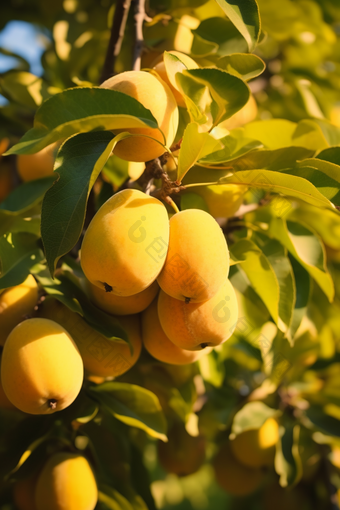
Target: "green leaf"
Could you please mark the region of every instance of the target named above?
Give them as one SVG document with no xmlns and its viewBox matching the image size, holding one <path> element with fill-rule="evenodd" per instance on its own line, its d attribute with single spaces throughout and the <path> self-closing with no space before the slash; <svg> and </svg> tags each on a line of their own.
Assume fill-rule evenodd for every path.
<svg viewBox="0 0 340 510">
<path fill-rule="evenodd" d="M 84 223 L 88 196 L 95 181 L 110 155 L 115 145 L 124 134 L 116 136 L 109 132 L 98 132 L 96 133 L 81 133 L 71 138 L 64 143 L 59 152 L 56 160 L 55 169 L 59 173 L 59 178 L 45 195 L 42 206 L 41 232 L 48 266 L 53 277 L 56 265 L 61 256 L 70 251 L 79 239 Z"/>
<path fill-rule="evenodd" d="M 303 159 L 312 153 L 304 148 L 289 147 L 275 150 L 258 149 L 260 150 L 248 150 L 252 143 L 257 145 L 261 142 L 249 142 L 249 139 L 238 138 L 235 133 L 242 130 L 238 129 L 232 131 L 228 137 L 219 140 L 225 144 L 225 149 L 212 154 L 203 160 L 199 161 L 197 166 L 192 169 L 184 178 L 183 184 L 204 183 L 212 181 L 217 181 L 229 174 L 232 167 L 234 171 L 257 169 L 262 168 L 276 171 L 282 169 L 294 167 L 297 159 Z M 235 154 L 234 151 L 239 151 L 241 155 Z M 218 167 L 213 166 L 218 163 Z"/>
<path fill-rule="evenodd" d="M 252 54 L 238 53 L 233 53 L 235 54 L 225 56 L 219 59 L 216 63 L 217 67 L 226 71 L 229 73 L 239 77 L 246 81 L 250 80 L 262 74 L 266 67 L 265 63 L 261 58 L 257 56 Z"/>
<path fill-rule="evenodd" d="M 0 281 L 8 272 L 19 264 L 25 259 L 28 266 L 31 259 L 31 265 L 35 264 L 39 253 L 39 247 L 37 243 L 38 237 L 32 234 L 19 232 L 9 232 L 0 237 Z"/>
<path fill-rule="evenodd" d="M 290 327 L 290 334 L 291 338 L 293 338 L 300 325 L 303 318 L 306 313 L 310 295 L 311 285 L 311 279 L 309 274 L 303 266 L 292 256 L 290 256 L 290 260 L 291 264 L 294 274 L 294 278 L 296 290 L 296 298 L 294 310 L 292 319 Z"/>
<path fill-rule="evenodd" d="M 231 432 L 231 438 L 235 439 L 234 438 L 243 432 L 254 429 L 259 429 L 265 422 L 269 418 L 275 417 L 279 415 L 280 411 L 271 408 L 262 402 L 258 401 L 246 403 L 241 410 L 236 413 L 233 420 Z"/>
<path fill-rule="evenodd" d="M 256 149 L 262 146 L 261 142 L 243 137 L 243 129 L 236 129 L 231 131 L 229 135 L 219 139 L 220 143 L 223 144 L 223 148 L 204 157 L 205 158 L 200 158 L 199 164 L 203 166 L 208 166 L 216 164 L 220 165 L 222 163 L 230 161 L 242 156 L 253 153 L 255 148 Z M 211 131 L 214 135 L 214 130 Z"/>
<path fill-rule="evenodd" d="M 0 48 L 0 55 L 3 55 L 12 57 L 18 61 L 18 62 L 15 63 L 13 67 L 18 68 L 23 71 L 29 71 L 30 67 L 30 65 L 27 61 L 26 59 L 16 53 L 12 52 L 5 48 L 1 47 Z"/>
<path fill-rule="evenodd" d="M 204 380 L 208 382 L 212 385 L 216 387 L 221 387 L 223 383 L 225 376 L 225 367 L 218 354 L 214 349 L 210 353 L 200 358 L 198 362 L 200 367 L 200 372 Z"/>
<path fill-rule="evenodd" d="M 184 94 L 190 96 L 190 87 L 200 85 L 204 91 L 204 87 L 208 87 L 213 101 L 212 108 L 212 112 L 215 125 L 230 117 L 244 106 L 248 101 L 250 93 L 247 84 L 237 77 L 219 69 L 208 68 L 196 69 L 186 70 L 176 75 L 177 82 L 180 86 Z"/>
<path fill-rule="evenodd" d="M 266 236 L 255 235 L 254 237 L 258 244 L 274 271 L 279 285 L 279 317 L 288 328 L 291 324 L 296 298 L 296 291 L 293 271 L 285 249 L 278 241 L 271 239 Z"/>
<path fill-rule="evenodd" d="M 180 60 L 180 58 L 170 52 L 165 51 L 163 55 L 163 60 L 169 81 L 173 87 L 177 90 L 179 89 L 176 80 L 176 74 L 181 72 L 188 67 Z"/>
<path fill-rule="evenodd" d="M 255 49 L 259 39 L 261 27 L 259 9 L 256 0 L 216 0 L 227 16 L 246 40 L 248 47 L 250 53 Z"/>
<path fill-rule="evenodd" d="M 307 114 L 307 116 L 316 118 L 320 119 L 324 119 L 323 113 L 312 89 L 311 84 L 308 80 L 298 79 L 293 82 L 298 92 L 300 93 L 303 104 Z"/>
<path fill-rule="evenodd" d="M 266 306 L 276 324 L 281 328 L 286 329 L 279 317 L 278 311 L 279 307 L 279 285 L 274 271 L 267 258 L 255 243 L 247 239 L 243 239 L 238 241 L 230 247 L 230 251 L 236 259 L 242 261 L 239 265 L 239 270 L 245 273 L 255 291 L 260 297 Z"/>
<path fill-rule="evenodd" d="M 305 412 L 306 416 L 313 426 L 318 430 L 328 435 L 336 437 L 340 437 L 340 420 L 337 419 L 325 413 L 323 407 L 315 405 L 311 405 Z"/>
<path fill-rule="evenodd" d="M 32 246 L 26 253 L 22 253 L 22 257 L 13 264 L 4 276 L 0 277 L 0 290 L 18 285 L 24 282 L 27 277 L 30 273 L 34 273 L 35 268 L 40 266 L 38 265 L 45 260 L 43 252 L 40 248 Z M 2 244 L 0 240 L 0 252 Z"/>
<path fill-rule="evenodd" d="M 207 204 L 203 197 L 195 193 L 186 193 L 181 196 L 181 203 L 180 201 L 181 210 L 190 209 L 200 209 L 209 212 L 209 209 Z"/>
<path fill-rule="evenodd" d="M 101 173 L 114 185 L 115 189 L 121 187 L 124 182 L 129 178 L 129 166 L 131 163 L 116 156 L 112 154 L 107 161 Z"/>
<path fill-rule="evenodd" d="M 246 42 L 240 33 L 231 21 L 224 17 L 214 16 L 206 19 L 202 20 L 200 24 L 195 30 L 191 30 L 194 36 L 191 48 L 191 53 L 195 59 L 196 56 L 201 58 L 205 56 L 212 55 L 223 56 L 238 52 L 239 53 L 247 53 L 248 47 Z"/>
<path fill-rule="evenodd" d="M 326 264 L 323 246 L 318 237 L 314 232 L 300 224 L 282 219 L 273 217 L 268 230 L 268 235 L 280 241 L 318 284 L 331 302 L 334 296 L 334 285 L 331 277 L 326 268 Z"/>
<path fill-rule="evenodd" d="M 41 211 L 32 209 L 28 212 L 29 216 L 27 218 L 25 214 L 19 215 L 6 211 L 0 211 L 0 236 L 10 232 L 24 232 L 33 234 L 40 238 L 40 217 L 38 216 Z"/>
<path fill-rule="evenodd" d="M 199 414 L 199 430 L 205 435 L 214 439 L 217 433 L 221 431 L 225 431 L 231 422 L 235 408 L 237 405 L 237 399 L 234 391 L 229 387 L 222 386 L 221 388 L 215 388 L 209 393 L 209 397 L 203 407 Z M 204 359 L 203 357 L 200 361 Z"/>
<path fill-rule="evenodd" d="M 297 198 L 317 207 L 324 207 L 332 209 L 333 207 L 329 200 L 325 197 L 316 189 L 314 185 L 301 177 L 265 170 L 251 170 L 247 171 L 239 171 L 230 176 L 221 178 L 218 182 L 209 182 L 209 184 L 234 184 L 243 185 L 252 188 L 265 190 L 269 192 L 279 193 L 285 196 L 290 197 Z M 193 185 L 185 185 L 189 187 Z"/>
<path fill-rule="evenodd" d="M 107 486 L 101 485 L 98 494 L 98 501 L 103 504 L 105 509 L 112 510 L 134 510 L 133 508 L 126 498 L 125 498 L 117 491 L 111 487 Z"/>
<path fill-rule="evenodd" d="M 191 53 L 194 57 L 198 57 L 201 58 L 212 54 L 216 54 L 218 50 L 218 44 L 215 43 L 204 39 L 199 34 L 194 32 L 193 36 L 194 35 L 192 44 L 191 49 Z"/>
<path fill-rule="evenodd" d="M 312 119 L 306 119 L 299 122 L 297 126 L 295 131 L 292 136 L 292 143 L 295 145 L 301 146 L 315 150 L 313 151 L 321 150 L 329 146 L 326 138 L 321 128 Z"/>
<path fill-rule="evenodd" d="M 339 165 L 340 165 L 340 147 L 330 147 L 321 151 L 316 157 L 318 159 Z"/>
<path fill-rule="evenodd" d="M 25 134 L 19 143 L 13 146 L 6 154 L 29 154 L 37 152 L 52 143 L 61 139 L 70 137 L 77 133 L 95 131 L 148 127 L 157 128 L 157 123 L 151 112 L 135 99 L 118 91 L 101 88 L 88 88 L 84 87 L 65 90 L 44 102 L 37 111 L 34 122 L 34 127 Z"/>
<path fill-rule="evenodd" d="M 134 510 L 156 510 L 155 502 L 151 490 L 151 473 L 146 467 L 144 461 L 144 451 L 134 444 L 130 442 L 130 465 L 129 467 L 131 475 L 131 482 L 135 491 L 138 493 L 139 500 L 143 499 L 140 503 L 140 505 L 136 505 L 135 501 L 133 501 Z"/>
<path fill-rule="evenodd" d="M 114 382 L 107 382 L 100 385 L 89 388 L 90 395 L 98 401 L 108 413 L 112 414 L 115 418 L 130 426 L 139 428 L 145 431 L 152 437 L 166 441 L 166 421 L 164 416 L 158 399 L 152 392 L 141 387 L 133 384 Z"/>
<path fill-rule="evenodd" d="M 239 269 L 240 263 L 236 266 L 231 267 L 229 277 L 232 284 L 237 295 L 239 310 L 239 319 L 234 333 L 237 337 L 241 336 L 243 338 L 251 339 L 253 332 L 264 324 L 270 317 L 268 310 L 250 283 L 244 272 Z"/>
<path fill-rule="evenodd" d="M 63 410 L 60 416 L 64 421 L 70 423 L 75 420 L 81 424 L 85 424 L 90 422 L 94 419 L 98 412 L 98 404 L 85 393 L 86 392 L 81 391 L 76 399 L 73 403 Z"/>
<path fill-rule="evenodd" d="M 102 311 L 91 302 L 81 287 L 79 279 L 68 271 L 60 274 L 52 280 L 48 272 L 45 268 L 34 273 L 39 282 L 47 294 L 58 300 L 74 312 L 80 314 L 89 325 L 107 338 L 112 340 L 121 339 L 128 342 L 127 334 L 114 317 Z"/>
<path fill-rule="evenodd" d="M 285 171 L 288 174 L 293 174 L 297 173 L 300 177 L 304 178 L 310 182 L 329 200 L 336 205 L 340 205 L 340 166 L 332 163 L 313 158 L 297 162 L 294 169 Z"/>
<path fill-rule="evenodd" d="M 315 118 L 310 120 L 312 122 L 320 128 L 329 146 L 335 146 L 340 144 L 340 127 L 335 125 L 326 119 Z"/>
<path fill-rule="evenodd" d="M 315 231 L 325 244 L 336 250 L 340 250 L 340 213 L 336 210 L 332 210 L 324 209 L 321 215 L 319 209 L 316 208 L 307 204 L 300 204 L 300 206 L 290 211 L 288 218 L 293 221 L 299 222 Z"/>
<path fill-rule="evenodd" d="M 295 146 L 300 146 L 295 139 L 293 143 L 292 138 L 297 126 L 295 123 L 284 119 L 270 119 L 268 120 L 255 121 L 247 124 L 244 128 L 244 136 L 259 141 L 268 149 L 277 149 L 294 145 Z"/>
<path fill-rule="evenodd" d="M 0 204 L 0 216 L 2 211 L 6 211 L 17 214 L 25 213 L 37 205 L 41 202 L 46 191 L 50 188 L 57 176 L 55 173 L 54 175 L 31 181 L 22 184 L 15 188 L 13 192 L 9 194 L 7 198 Z"/>
<path fill-rule="evenodd" d="M 274 351 L 274 342 L 278 332 L 276 325 L 273 322 L 270 321 L 263 323 L 260 329 L 258 337 L 252 342 L 257 345 L 260 350 L 263 363 L 263 371 L 267 376 L 271 376 L 273 371 L 274 359 L 275 354 Z"/>
<path fill-rule="evenodd" d="M 15 471 L 25 462 L 26 458 L 30 457 L 31 453 L 39 447 L 41 443 L 50 438 L 55 434 L 55 430 L 51 426 L 46 435 L 46 429 L 43 430 L 42 425 L 41 416 L 23 415 L 22 419 L 14 425 L 8 433 L 1 435 L 0 448 L 0 476 L 1 480 L 8 479 L 11 473 Z M 2 420 L 6 417 L 2 413 Z M 55 445 L 55 438 L 53 438 Z"/>
<path fill-rule="evenodd" d="M 300 426 L 287 423 L 277 445 L 277 450 L 275 458 L 275 469 L 280 478 L 280 485 L 283 487 L 292 487 L 299 482 L 303 474 L 302 463 L 299 453 L 298 445 L 300 430 Z"/>
<path fill-rule="evenodd" d="M 178 162 L 178 169 L 177 180 L 179 184 L 192 166 L 194 166 L 198 159 L 204 158 L 204 157 L 222 147 L 221 143 L 208 133 L 199 133 L 197 123 L 189 123 L 185 129 L 183 139 L 179 153 Z"/>
<path fill-rule="evenodd" d="M 196 122 L 200 124 L 205 124 L 207 121 L 207 116 L 204 114 L 207 106 L 207 86 L 195 80 L 191 76 L 187 76 L 182 73 L 177 73 L 176 78 L 177 87 L 182 94 L 189 114 L 192 122 Z"/>
<path fill-rule="evenodd" d="M 7 73 L 0 78 L 0 88 L 1 92 L 4 96 L 9 98 L 13 101 L 30 108 L 35 109 L 45 100 L 62 90 L 55 87 L 49 87 L 45 81 L 38 77 L 28 72 L 19 71 L 17 72 L 12 72 Z"/>
</svg>

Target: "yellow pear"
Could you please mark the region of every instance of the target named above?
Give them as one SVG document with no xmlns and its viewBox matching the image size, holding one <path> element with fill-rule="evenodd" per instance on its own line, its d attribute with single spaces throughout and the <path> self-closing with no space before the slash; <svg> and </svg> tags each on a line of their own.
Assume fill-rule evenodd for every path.
<svg viewBox="0 0 340 510">
<path fill-rule="evenodd" d="M 76 345 L 66 330 L 54 321 L 40 318 L 28 319 L 16 326 L 10 334 L 4 346 L 1 363 L 1 378 L 3 388 L 8 398 L 18 409 L 31 414 L 49 414 L 63 409 L 70 405 L 76 398 L 81 388 L 83 380 L 83 362 Z"/>
<path fill-rule="evenodd" d="M 85 457 L 76 453 L 61 452 L 55 454 L 48 460 L 39 476 L 37 483 L 35 497 L 37 510 L 93 510 L 96 506 L 98 498 L 98 491 L 96 481 L 93 472 L 89 463 Z"/>
<path fill-rule="evenodd" d="M 279 427 L 277 421 L 273 418 L 269 418 L 265 422 L 259 429 L 252 429 L 245 431 L 240 434 L 230 443 L 232 451 L 236 459 L 243 464 L 250 467 L 259 467 L 273 464 L 275 453 L 275 446 L 279 439 Z"/>
<path fill-rule="evenodd" d="M 14 327 L 22 320 L 24 315 L 32 313 L 38 299 L 38 286 L 33 276 L 30 274 L 22 284 L 6 289 L 0 294 L 0 345 L 4 345 L 7 337 Z"/>
<path fill-rule="evenodd" d="M 179 120 L 178 110 L 176 101 L 168 85 L 150 73 L 143 71 L 127 71 L 114 76 L 102 83 L 101 87 L 118 91 L 126 94 L 138 100 L 145 108 L 149 109 L 157 121 L 159 129 L 147 127 L 143 128 L 134 128 L 114 130 L 115 134 L 123 131 L 144 136 L 133 137 L 120 141 L 114 149 L 114 154 L 123 159 L 128 161 L 145 162 L 156 158 L 162 155 L 165 151 L 164 147 L 160 144 L 164 144 L 170 147 L 175 137 L 177 131 Z M 159 141 L 154 140 L 146 137 L 151 137 Z"/>
<path fill-rule="evenodd" d="M 38 476 L 38 472 L 34 471 L 34 472 L 25 478 L 21 478 L 14 483 L 13 492 L 13 498 L 15 503 L 18 510 L 36 510 L 35 495 L 36 485 Z"/>
<path fill-rule="evenodd" d="M 233 216 L 242 205 L 244 196 L 247 191 L 246 186 L 230 185 L 219 185 L 203 186 L 191 187 L 188 191 L 191 193 L 195 193 L 203 197 L 207 205 L 210 214 L 216 218 L 228 218 Z"/>
<path fill-rule="evenodd" d="M 192 363 L 199 359 L 202 355 L 206 354 L 208 350 L 195 351 L 185 350 L 177 346 L 171 342 L 164 332 L 159 321 L 157 306 L 157 299 L 155 299 L 151 305 L 143 312 L 142 319 L 142 333 L 143 343 L 148 352 L 155 358 L 165 363 L 177 365 Z"/>
<path fill-rule="evenodd" d="M 213 464 L 216 480 L 222 489 L 233 496 L 244 496 L 250 494 L 259 488 L 264 478 L 264 473 L 259 469 L 252 469 L 247 467 L 243 464 L 239 463 L 237 459 L 232 454 L 229 442 L 223 444 L 214 459 Z"/>
<path fill-rule="evenodd" d="M 114 195 L 106 202 L 102 206 L 91 221 L 83 240 L 81 251 L 81 264 L 86 277 L 92 283 L 102 289 L 120 296 L 129 296 L 140 293 L 152 284 L 159 274 L 164 264 L 169 238 L 169 223 L 166 209 L 160 201 L 137 190 L 127 189 Z"/>
<path fill-rule="evenodd" d="M 236 128 L 241 127 L 248 123 L 252 121 L 256 118 L 258 111 L 256 100 L 255 101 L 254 96 L 250 95 L 248 102 L 237 112 L 235 114 L 218 125 L 218 128 L 223 128 L 229 131 Z"/>
<path fill-rule="evenodd" d="M 214 296 L 228 276 L 229 268 L 229 254 L 227 244 L 221 228 L 212 216 L 204 211 L 197 209 L 187 209 L 172 216 L 170 220 L 170 229 L 169 248 L 164 266 L 158 278 L 158 283 L 164 292 L 177 299 L 192 303 L 206 301 Z"/>
<path fill-rule="evenodd" d="M 118 318 L 121 325 L 127 333 L 133 352 L 131 352 L 129 345 L 123 341 L 119 341 L 109 340 L 86 323 L 84 319 L 78 314 L 73 312 L 67 307 L 55 299 L 46 299 L 43 303 L 38 312 L 38 316 L 53 320 L 65 328 L 75 341 L 82 357 L 85 368 L 90 374 L 101 377 L 116 377 L 122 374 L 131 368 L 136 362 L 140 355 L 142 343 L 141 339 L 139 318 L 137 315 L 123 316 Z"/>
<path fill-rule="evenodd" d="M 86 289 L 92 302 L 99 308 L 107 313 L 114 315 L 132 315 L 141 312 L 147 308 L 153 300 L 159 291 L 159 287 L 157 281 L 154 281 L 151 285 L 141 292 L 130 296 L 118 296 L 110 292 L 106 292 L 90 282 L 86 282 Z"/>
<path fill-rule="evenodd" d="M 158 458 L 160 463 L 165 470 L 170 473 L 173 473 L 179 476 L 187 476 L 196 472 L 204 462 L 205 458 L 205 448 L 206 444 L 203 436 L 196 436 L 194 437 L 188 434 L 183 424 L 175 424 L 170 430 L 168 434 L 168 441 L 167 443 L 160 441 L 158 443 Z"/>
<path fill-rule="evenodd" d="M 174 298 L 162 291 L 160 293 L 158 301 L 158 311 L 160 323 L 164 332 L 173 343 L 182 349 L 195 350 L 204 348 L 208 346 L 214 347 L 226 341 L 232 334 L 236 326 L 238 318 L 238 306 L 235 292 L 229 280 L 226 280 L 218 292 L 210 299 L 202 303 L 187 303 Z"/>
<path fill-rule="evenodd" d="M 54 163 L 60 142 L 56 142 L 46 147 L 40 151 L 34 154 L 23 154 L 17 156 L 17 166 L 18 172 L 22 180 L 25 182 L 49 176 L 53 174 Z"/>
</svg>

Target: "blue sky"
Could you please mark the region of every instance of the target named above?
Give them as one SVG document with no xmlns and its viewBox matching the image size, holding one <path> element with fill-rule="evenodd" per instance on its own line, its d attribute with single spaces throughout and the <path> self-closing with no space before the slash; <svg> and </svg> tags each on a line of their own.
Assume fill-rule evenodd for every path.
<svg viewBox="0 0 340 510">
<path fill-rule="evenodd" d="M 0 47 L 15 53 L 26 59 L 30 65 L 30 72 L 39 76 L 44 72 L 41 63 L 41 57 L 48 43 L 49 35 L 39 27 L 23 21 L 17 21 L 10 21 L 0 33 Z M 6 56 L 0 54 L 0 74 L 12 68 L 16 61 L 14 58 Z"/>
<path fill-rule="evenodd" d="M 43 68 L 41 64 L 41 57 L 51 38 L 47 31 L 39 27 L 26 22 L 13 20 L 8 23 L 0 33 L 0 48 L 10 51 L 24 58 L 30 64 L 30 72 L 38 76 L 43 75 Z M 18 59 L 4 55 L 0 53 L 0 73 L 3 73 L 15 67 Z M 6 104 L 7 100 L 0 94 L 0 106 Z"/>
</svg>

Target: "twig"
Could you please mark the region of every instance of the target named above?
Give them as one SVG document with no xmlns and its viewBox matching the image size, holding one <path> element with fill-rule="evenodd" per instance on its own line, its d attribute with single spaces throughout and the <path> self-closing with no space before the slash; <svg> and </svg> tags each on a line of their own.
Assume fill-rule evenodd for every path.
<svg viewBox="0 0 340 510">
<path fill-rule="evenodd" d="M 176 214 L 177 212 L 178 214 L 179 210 L 177 206 L 174 201 L 169 197 L 171 196 L 167 196 L 165 199 L 166 203 L 168 203 L 175 211 Z"/>
<path fill-rule="evenodd" d="M 114 73 L 115 61 L 120 52 L 121 47 L 124 36 L 126 24 L 131 3 L 131 0 L 117 0 L 111 30 L 111 34 L 106 56 L 101 76 L 101 83 L 111 77 Z"/>
<path fill-rule="evenodd" d="M 141 57 L 144 47 L 143 24 L 146 18 L 145 7 L 145 0 L 132 0 L 135 7 L 134 22 L 135 20 L 135 39 L 134 52 L 132 66 L 132 70 L 139 71 L 141 68 Z"/>
</svg>

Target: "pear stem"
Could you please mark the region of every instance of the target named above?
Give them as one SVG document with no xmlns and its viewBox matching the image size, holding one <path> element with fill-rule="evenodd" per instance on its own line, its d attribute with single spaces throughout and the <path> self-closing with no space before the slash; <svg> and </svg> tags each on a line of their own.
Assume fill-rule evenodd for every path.
<svg viewBox="0 0 340 510">
<path fill-rule="evenodd" d="M 48 402 L 48 406 L 51 408 L 49 409 L 55 410 L 57 406 L 57 400 L 55 399 L 49 399 Z"/>
<path fill-rule="evenodd" d="M 181 212 L 179 210 L 179 209 L 175 203 L 171 198 L 170 196 L 166 196 L 164 199 L 168 204 L 172 206 L 172 207 L 175 211 L 175 213 Z"/>
</svg>

